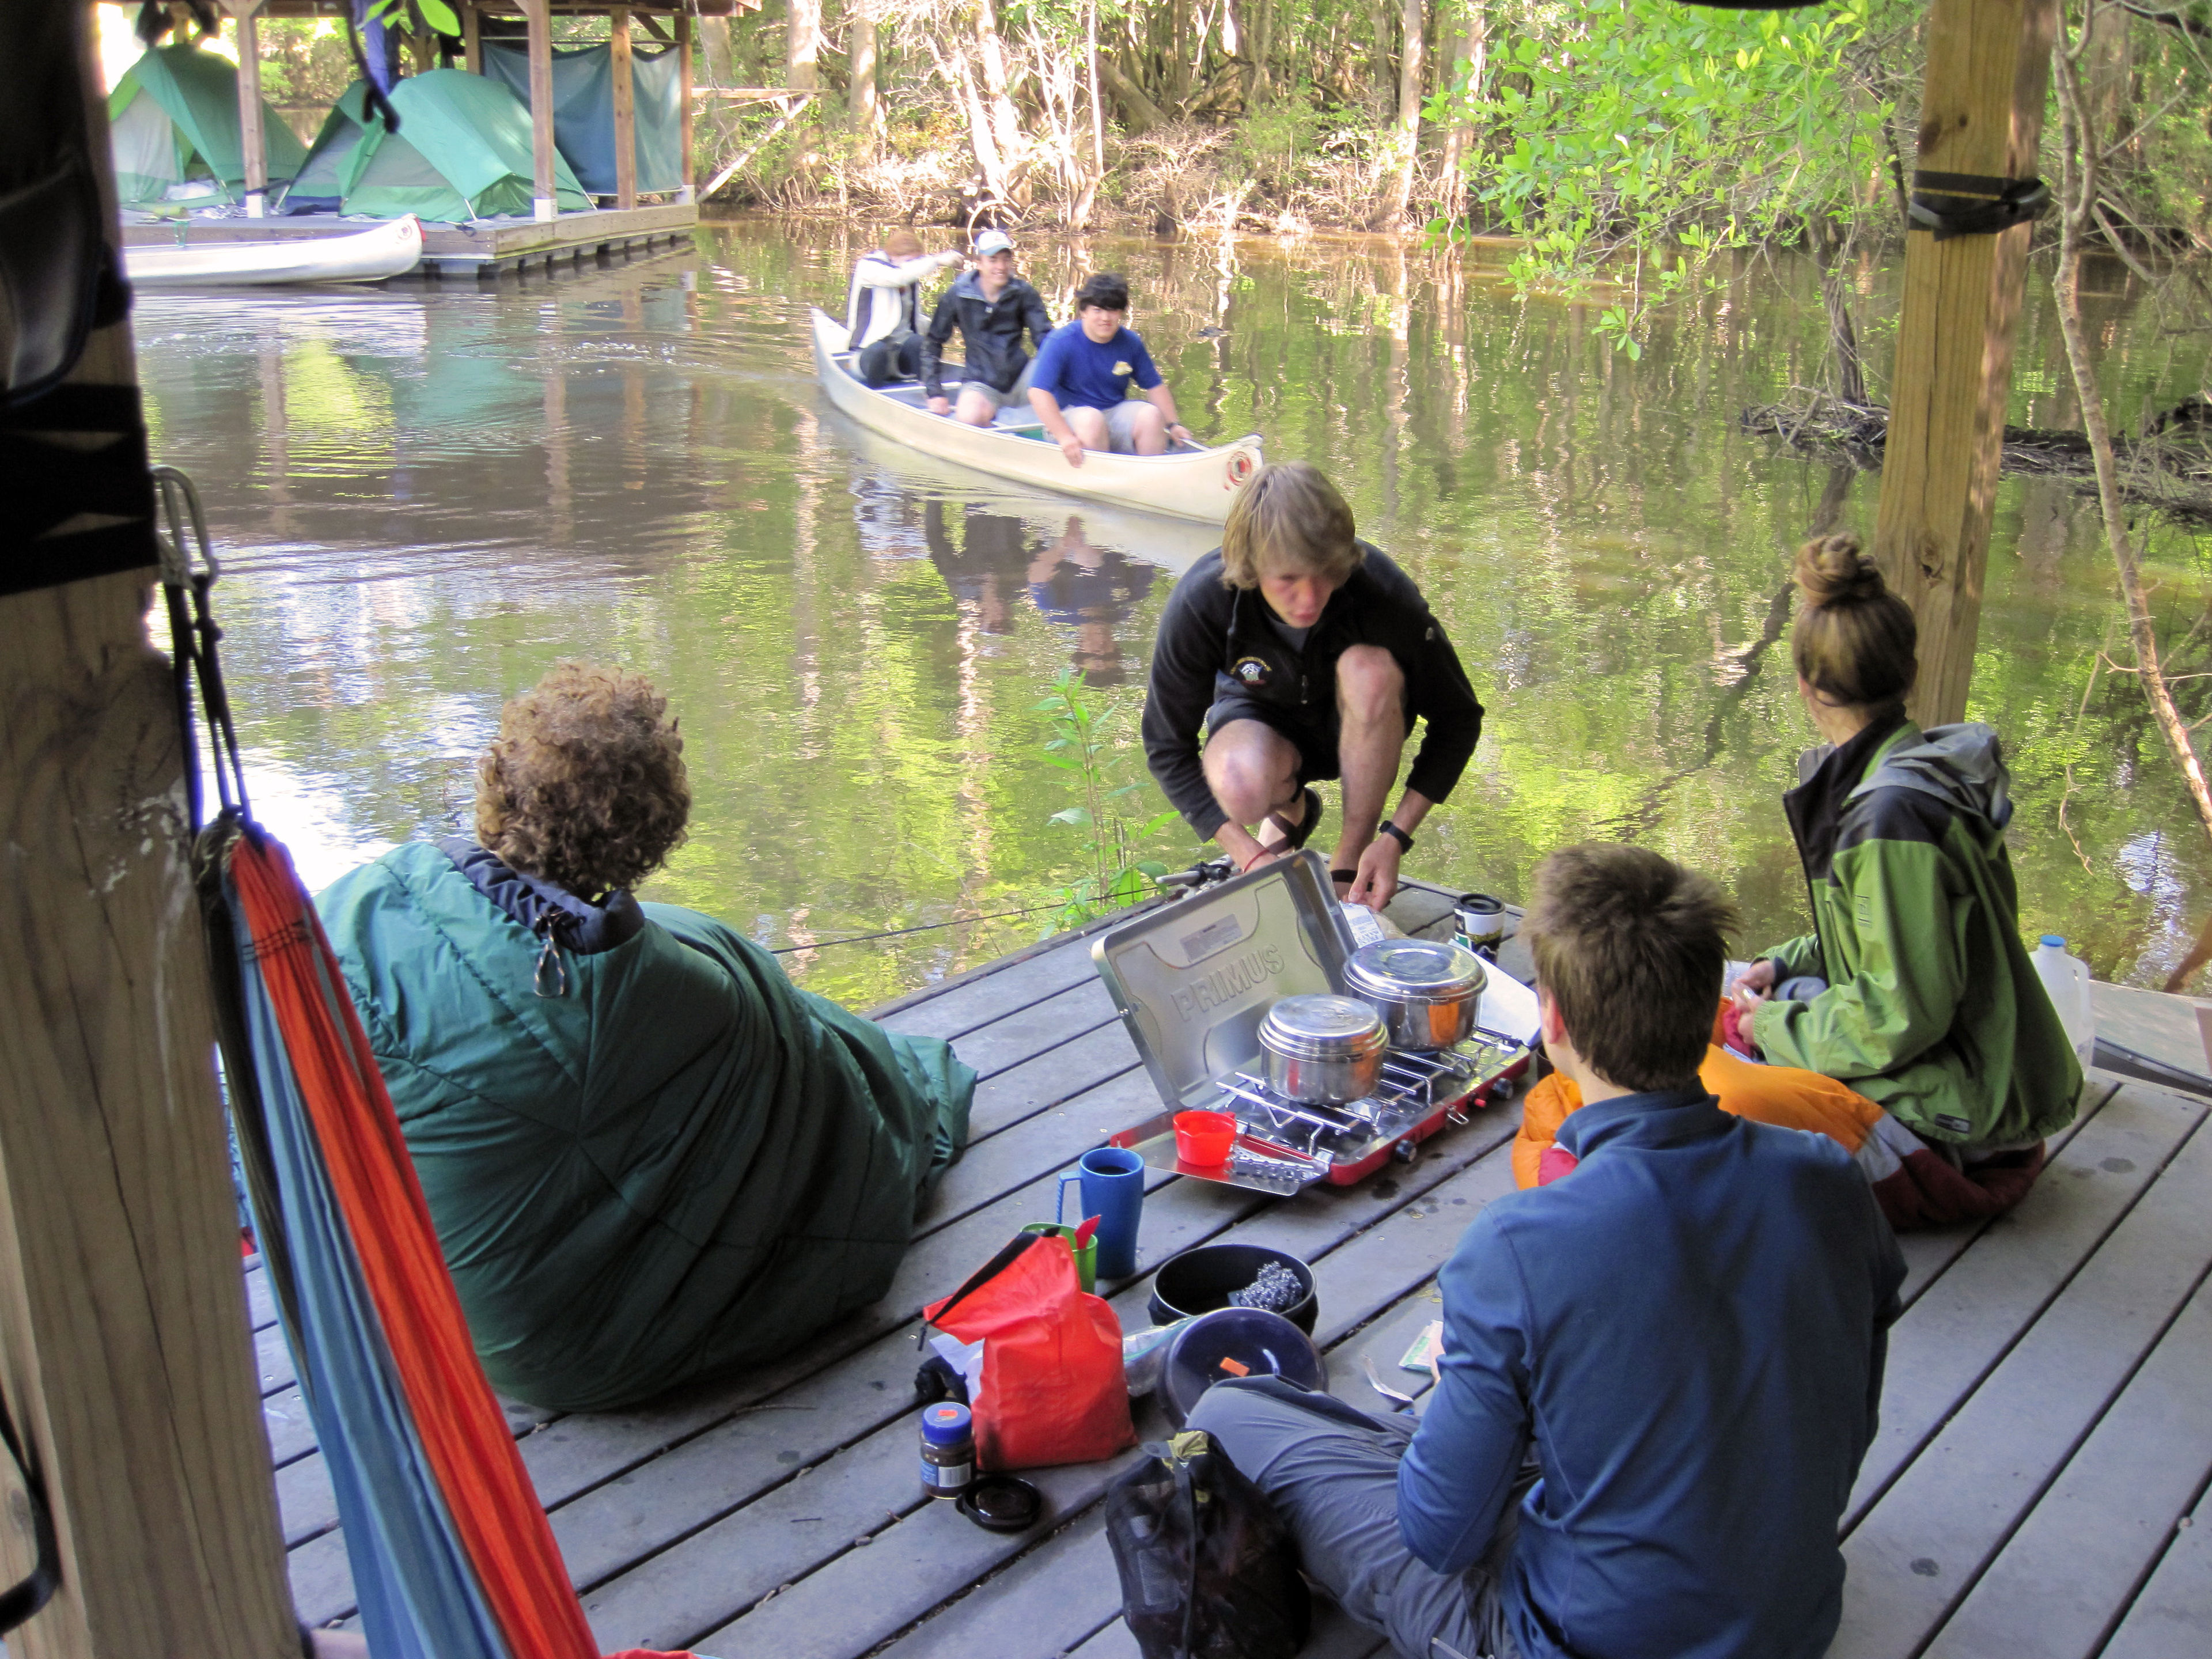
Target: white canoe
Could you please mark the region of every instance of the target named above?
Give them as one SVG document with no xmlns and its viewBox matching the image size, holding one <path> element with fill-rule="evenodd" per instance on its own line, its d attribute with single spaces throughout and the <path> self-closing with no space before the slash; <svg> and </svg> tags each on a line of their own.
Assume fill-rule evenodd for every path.
<svg viewBox="0 0 2212 1659">
<path fill-rule="evenodd" d="M 413 270 L 422 254 L 420 221 L 410 215 L 349 235 L 261 240 L 221 240 L 180 246 L 132 245 L 124 250 L 125 273 L 134 285 L 259 284 L 378 281 Z"/>
<path fill-rule="evenodd" d="M 910 381 L 878 390 L 867 387 L 853 371 L 845 326 L 817 308 L 812 311 L 814 354 L 818 380 L 836 407 L 861 425 L 931 456 L 1055 491 L 1203 521 L 1223 522 L 1237 493 L 1261 465 L 1261 441 L 1256 434 L 1218 447 L 1180 446 L 1157 458 L 1088 452 L 1080 468 L 1071 466 L 1028 408 L 1002 408 L 994 426 L 978 427 L 928 413 L 921 388 Z"/>
</svg>

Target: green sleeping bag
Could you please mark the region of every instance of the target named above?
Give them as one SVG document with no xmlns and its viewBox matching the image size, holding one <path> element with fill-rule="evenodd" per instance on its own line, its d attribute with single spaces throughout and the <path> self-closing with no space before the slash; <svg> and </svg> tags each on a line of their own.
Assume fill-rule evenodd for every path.
<svg viewBox="0 0 2212 1659">
<path fill-rule="evenodd" d="M 414 842 L 337 880 L 317 903 L 392 1096 L 484 1369 L 499 1391 L 550 1410 L 606 1410 L 762 1362 L 884 1294 L 908 1242 L 920 1197 L 963 1144 L 975 1076 L 939 1040 L 898 1036 L 790 984 L 772 954 L 714 920 L 683 908 L 611 899 L 606 915 L 628 906 L 629 927 L 586 930 L 591 949 L 562 950 L 541 977 L 544 939 L 496 902 L 441 847 Z M 592 908 L 522 878 L 582 914 Z"/>
</svg>

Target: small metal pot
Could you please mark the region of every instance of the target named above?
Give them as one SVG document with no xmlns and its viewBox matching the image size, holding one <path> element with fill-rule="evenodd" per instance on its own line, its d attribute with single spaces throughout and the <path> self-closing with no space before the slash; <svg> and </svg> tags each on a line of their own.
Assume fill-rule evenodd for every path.
<svg viewBox="0 0 2212 1659">
<path fill-rule="evenodd" d="M 1264 1053 L 1267 1083 L 1287 1100 L 1300 1104 L 1342 1105 L 1371 1095 L 1378 1083 L 1388 1045 L 1382 1021 L 1367 1004 L 1350 998 L 1323 994 L 1302 994 L 1277 1000 L 1263 1019 L 1259 1034 Z"/>
<path fill-rule="evenodd" d="M 1349 958 L 1344 976 L 1349 992 L 1373 1009 L 1382 1023 L 1391 1048 L 1427 1053 L 1452 1047 L 1471 1036 L 1487 974 L 1480 960 L 1467 948 L 1449 942 L 1395 938 L 1361 946 Z"/>
</svg>

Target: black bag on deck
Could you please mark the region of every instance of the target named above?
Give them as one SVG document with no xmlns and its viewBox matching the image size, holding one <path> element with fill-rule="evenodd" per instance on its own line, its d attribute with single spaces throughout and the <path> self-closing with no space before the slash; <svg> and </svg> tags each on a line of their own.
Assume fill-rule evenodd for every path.
<svg viewBox="0 0 2212 1659">
<path fill-rule="evenodd" d="M 1147 1444 L 1144 1458 L 1113 1484 L 1106 1498 L 1107 1529 L 1122 1587 L 1125 1620 L 1145 1659 L 1295 1659 L 1310 1632 L 1311 1607 L 1290 1532 L 1261 1491 L 1198 1431 L 1186 1431 L 1164 1444 Z"/>
</svg>

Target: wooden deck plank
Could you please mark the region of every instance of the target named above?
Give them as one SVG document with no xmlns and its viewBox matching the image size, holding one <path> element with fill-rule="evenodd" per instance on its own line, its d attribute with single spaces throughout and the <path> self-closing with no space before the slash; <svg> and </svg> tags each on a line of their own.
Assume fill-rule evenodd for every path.
<svg viewBox="0 0 2212 1659">
<path fill-rule="evenodd" d="M 864 1560 L 855 1550 L 829 1561 L 821 1570 L 693 1644 L 702 1651 L 775 1652 L 792 1659 L 853 1659 L 926 1615 L 950 1595 L 1020 1552 L 1027 1540 L 987 1534 L 960 1521 L 957 1532 L 922 1510 L 876 1536 Z M 1352 1236 L 1326 1254 L 1312 1247 L 1322 1224 L 1298 1222 L 1300 1213 L 1314 1214 L 1314 1193 L 1263 1213 L 1233 1233 L 1238 1240 L 1297 1237 L 1314 1265 L 1320 1293 L 1316 1339 L 1326 1346 L 1355 1329 L 1376 1311 L 1423 1285 L 1449 1254 L 1476 1209 L 1512 1187 L 1508 1141 L 1518 1115 L 1500 1110 L 1460 1133 L 1487 1144 L 1485 1154 L 1428 1191 L 1419 1216 L 1400 1211 L 1378 1225 L 1353 1202 L 1339 1206 L 1335 1219 Z M 1041 1473 L 1055 1522 L 1096 1501 L 1133 1453 L 1105 1463 Z M 910 1455 L 910 1426 L 901 1422 L 883 1432 Z M 1401 1188 L 1414 1188 L 1423 1174 L 1419 1164 L 1406 1169 Z M 1146 1401 L 1139 1432 L 1156 1419 L 1157 1407 Z M 1116 1300 L 1133 1305 L 1141 1285 Z M 604 1643 L 611 1633 L 594 1625 Z"/>
<path fill-rule="evenodd" d="M 1121 1607 L 1118 1581 L 1105 1534 L 1103 1504 L 1095 1504 L 1066 1528 L 879 1651 L 872 1659 L 974 1659 L 974 1655 L 1054 1656 L 1082 1650 L 1105 1622 L 1115 1620 Z M 1101 1598 L 1097 1581 L 1102 1566 L 1109 1591 Z"/>
<path fill-rule="evenodd" d="M 1987 1229 L 1989 1222 L 1977 1222 L 1944 1229 L 1906 1233 L 1899 1240 L 1907 1267 L 1907 1276 L 1899 1295 L 1908 1309 Z M 2046 1143 L 2046 1158 L 2055 1161 L 2075 1135 L 2090 1121 L 2118 1089 L 2122 1079 L 2093 1073 L 2075 1120 Z"/>
<path fill-rule="evenodd" d="M 2207 1492 L 2186 1522 L 2178 1527 L 2172 1540 L 2100 1659 L 2198 1659 L 2206 1648 L 2206 1632 L 2212 1630 L 2212 1492 Z"/>
<path fill-rule="evenodd" d="M 2187 1306 L 1929 1647 L 1927 1659 L 2012 1659 L 2028 1652 L 2041 1659 L 2091 1659 L 2169 1545 L 2212 1472 L 2212 1282 L 2201 1279 Z M 2202 1648 L 2212 1650 L 2212 1620 L 2199 1630 Z"/>
<path fill-rule="evenodd" d="M 970 1148 L 1002 1130 L 1103 1081 L 1141 1065 L 1133 1042 L 1118 1022 L 1070 1037 L 1066 1042 L 979 1082 L 970 1117 Z"/>
<path fill-rule="evenodd" d="M 1334 1605 L 1316 1601 L 1314 1630 L 1299 1659 L 1382 1659 L 1391 1652 L 1387 1644 L 1356 1625 Z M 1070 1655 L 1066 1659 L 1140 1659 L 1139 1648 L 1122 1621 L 1118 1618 Z"/>
<path fill-rule="evenodd" d="M 885 1029 L 907 1034 L 954 1039 L 1096 976 L 1086 939 L 1079 939 L 1047 949 L 1021 964 L 1018 969 L 994 973 L 964 982 L 928 1000 L 898 1009 L 880 1019 Z"/>
<path fill-rule="evenodd" d="M 2212 1265 L 2212 1135 L 2193 1134 L 2110 1235 L 2047 1304 L 2015 1296 L 2008 1308 L 2014 1318 L 2033 1322 L 1847 1538 L 1844 1623 L 1831 1653 L 1834 1659 L 1901 1659 L 1919 1653 L 2096 1422 Z M 2130 1085 L 2100 1116 L 2105 1126 L 2130 1103 L 2197 1126 L 2203 1106 Z"/>
<path fill-rule="evenodd" d="M 1864 1461 L 1844 1516 L 1847 1528 L 1860 1518 L 2014 1342 L 2022 1329 L 2097 1247 L 2203 1115 L 2203 1106 L 2135 1087 L 2121 1089 L 2074 1138 L 2014 1211 L 1992 1224 L 1897 1323 L 1891 1334 L 1879 1432 Z"/>
<path fill-rule="evenodd" d="M 955 1052 L 981 1076 L 991 1076 L 1060 1046 L 1073 1036 L 1118 1020 L 1118 1014 L 1107 988 L 1094 977 L 996 1019 L 954 1040 Z"/>
</svg>

